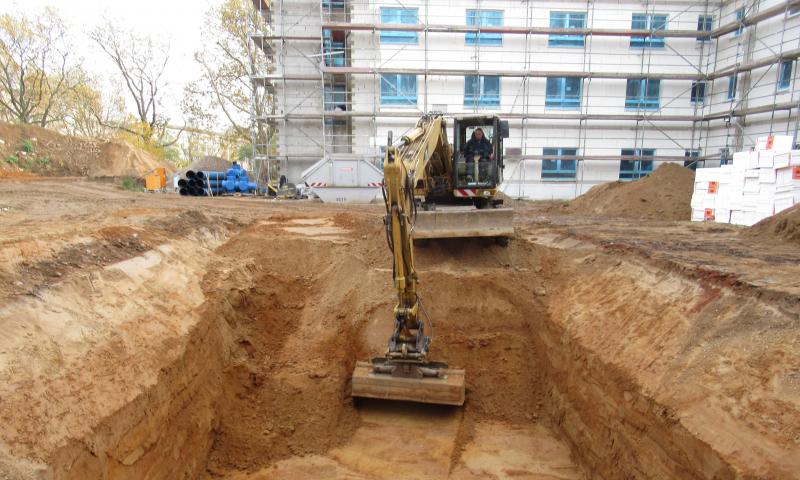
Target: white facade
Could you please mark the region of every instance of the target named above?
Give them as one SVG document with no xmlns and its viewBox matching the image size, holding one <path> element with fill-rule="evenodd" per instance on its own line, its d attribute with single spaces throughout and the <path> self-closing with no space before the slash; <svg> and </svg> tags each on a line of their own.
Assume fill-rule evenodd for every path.
<svg viewBox="0 0 800 480">
<path fill-rule="evenodd" d="M 619 179 L 623 149 L 654 149 L 653 169 L 662 161 L 682 161 L 689 150 L 714 163 L 719 161 L 721 149 L 739 150 L 753 145 L 756 137 L 768 133 L 796 135 L 798 127 L 797 55 L 800 50 L 800 14 L 793 14 L 800 1 L 726 2 L 699 3 L 681 0 L 648 3 L 599 1 L 595 2 L 499 0 L 326 1 L 273 1 L 270 33 L 276 53 L 269 83 L 275 92 L 275 113 L 265 120 L 276 128 L 278 142 L 270 154 L 280 161 L 290 180 L 298 180 L 299 173 L 327 153 L 348 152 L 378 161 L 390 130 L 396 139 L 426 112 L 443 112 L 449 116 L 492 113 L 509 120 L 512 134 L 506 141 L 505 191 L 511 196 L 541 199 L 572 198 L 596 184 Z M 585 37 L 584 46 L 553 46 L 549 30 L 553 12 L 580 12 L 585 18 L 585 27 L 593 32 Z M 579 107 L 573 109 L 549 108 L 546 104 L 546 77 L 582 77 Z M 645 49 L 630 46 L 633 15 L 666 16 L 666 30 L 683 36 L 669 36 Z M 480 107 L 465 104 L 465 75 L 499 76 L 499 104 Z M 405 106 L 388 105 L 381 95 L 381 77 L 400 73 L 416 77 L 416 97 Z M 576 149 L 578 160 L 571 179 L 567 168 L 562 178 L 542 178 L 542 157 L 546 148 Z M 501 12 L 500 41 L 496 37 L 469 43 L 467 29 L 471 10 Z M 659 82 L 657 105 L 652 110 L 626 107 L 627 80 L 642 77 Z M 398 44 L 387 38 L 386 8 L 416 12 L 416 27 Z M 694 35 L 701 15 L 710 16 L 715 38 L 699 42 Z M 717 77 L 738 64 L 740 69 L 735 99 L 728 99 L 728 76 Z M 707 80 L 705 103 L 691 102 L 692 82 Z M 718 35 L 718 29 L 733 25 L 739 8 L 744 8 L 742 31 Z M 788 88 L 779 88 L 780 61 L 792 61 Z M 337 94 L 329 93 L 328 110 L 324 109 L 325 87 Z M 323 30 L 328 30 L 331 43 L 324 42 Z"/>
</svg>

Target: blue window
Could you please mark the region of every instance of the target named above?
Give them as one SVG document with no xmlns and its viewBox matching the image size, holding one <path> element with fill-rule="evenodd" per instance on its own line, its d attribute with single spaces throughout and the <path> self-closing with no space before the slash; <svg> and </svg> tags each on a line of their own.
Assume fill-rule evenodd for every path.
<svg viewBox="0 0 800 480">
<path fill-rule="evenodd" d="M 383 74 L 381 77 L 381 105 L 416 106 L 417 102 L 417 79 L 416 75 L 393 74 Z"/>
<path fill-rule="evenodd" d="M 577 149 L 571 148 L 543 148 L 543 155 L 546 157 L 559 157 L 550 159 L 543 159 L 541 178 L 549 180 L 572 180 L 576 178 L 577 160 L 574 158 L 577 154 Z"/>
<path fill-rule="evenodd" d="M 619 180 L 635 180 L 648 175 L 653 171 L 653 160 L 648 160 L 647 157 L 652 158 L 655 154 L 655 149 L 622 149 L 621 156 L 638 157 L 638 159 L 624 160 L 620 160 L 620 165 Z"/>
<path fill-rule="evenodd" d="M 743 7 L 736 10 L 736 22 L 740 22 L 744 19 L 745 15 L 745 8 Z M 743 31 L 744 27 L 740 24 L 739 29 L 738 27 L 733 36 L 738 37 Z"/>
<path fill-rule="evenodd" d="M 500 76 L 465 76 L 464 99 L 464 107 L 499 107 L 500 103 Z"/>
<path fill-rule="evenodd" d="M 706 82 L 693 82 L 691 89 L 691 103 L 700 104 L 705 103 L 706 93 Z"/>
<path fill-rule="evenodd" d="M 788 60 L 790 61 L 784 61 L 780 64 L 779 73 L 778 88 L 779 90 L 788 89 L 791 85 L 793 66 L 794 61 Z"/>
<path fill-rule="evenodd" d="M 656 79 L 627 79 L 625 109 L 633 109 L 658 110 L 660 105 L 660 80 Z"/>
<path fill-rule="evenodd" d="M 791 16 L 795 15 L 799 13 L 800 13 L 800 6 L 793 6 L 789 8 L 788 15 Z"/>
<path fill-rule="evenodd" d="M 700 32 L 708 32 L 712 31 L 713 27 L 713 15 L 699 15 L 698 17 L 697 30 Z M 708 41 L 712 38 L 709 36 L 698 36 L 696 41 Z"/>
<path fill-rule="evenodd" d="M 333 85 L 324 85 L 324 110 L 327 111 L 341 110 L 343 111 L 347 110 L 347 97 L 346 86 L 341 84 L 337 84 Z"/>
<path fill-rule="evenodd" d="M 344 9 L 345 5 L 345 0 L 322 0 L 322 7 L 326 9 Z"/>
<path fill-rule="evenodd" d="M 333 32 L 327 29 L 323 31 L 323 53 L 325 66 L 341 67 L 345 66 L 345 32 L 341 31 L 337 31 Z"/>
<path fill-rule="evenodd" d="M 727 98 L 729 100 L 735 99 L 738 81 L 738 75 L 733 75 L 729 77 L 728 85 Z"/>
<path fill-rule="evenodd" d="M 503 26 L 503 11 L 497 10 L 466 10 L 466 22 L 468 26 L 491 27 L 498 27 Z M 502 33 L 467 32 L 465 36 L 465 41 L 467 45 L 475 45 L 502 46 Z"/>
<path fill-rule="evenodd" d="M 657 14 L 632 14 L 631 29 L 638 30 L 666 30 L 668 15 Z M 665 39 L 661 37 L 644 36 L 646 37 L 630 37 L 630 47 L 637 48 L 665 48 Z"/>
<path fill-rule="evenodd" d="M 582 78 L 578 77 L 548 77 L 546 83 L 546 92 L 545 107 L 557 109 L 579 109 L 581 101 L 581 90 Z"/>
<path fill-rule="evenodd" d="M 550 12 L 550 28 L 577 29 L 583 29 L 586 25 L 586 14 L 582 12 Z M 584 47 L 585 39 L 585 35 L 563 35 L 549 34 L 548 47 Z"/>
<path fill-rule="evenodd" d="M 411 25 L 418 24 L 418 8 L 397 8 L 381 7 L 381 23 L 388 24 L 396 24 Z M 381 31 L 380 36 L 381 43 L 402 44 L 416 44 L 418 40 L 418 32 L 412 31 Z"/>
</svg>

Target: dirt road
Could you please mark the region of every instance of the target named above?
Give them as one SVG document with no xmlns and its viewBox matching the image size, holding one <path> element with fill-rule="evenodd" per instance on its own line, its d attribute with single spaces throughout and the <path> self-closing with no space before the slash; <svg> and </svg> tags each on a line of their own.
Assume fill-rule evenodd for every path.
<svg viewBox="0 0 800 480">
<path fill-rule="evenodd" d="M 391 264 L 382 230 L 380 206 L 357 207 L 235 198 L 208 199 L 124 192 L 106 184 L 78 180 L 0 181 L 0 326 L 0 471 L 13 478 L 360 478 L 792 478 L 800 473 L 800 345 L 798 251 L 785 244 L 757 245 L 734 229 L 686 222 L 628 221 L 558 215 L 549 205 L 517 203 L 517 236 L 507 248 L 478 241 L 436 242 L 418 250 L 422 298 L 434 321 L 433 358 L 467 369 L 467 404 L 462 409 L 352 401 L 347 384 L 354 363 L 382 353 L 392 322 Z"/>
</svg>

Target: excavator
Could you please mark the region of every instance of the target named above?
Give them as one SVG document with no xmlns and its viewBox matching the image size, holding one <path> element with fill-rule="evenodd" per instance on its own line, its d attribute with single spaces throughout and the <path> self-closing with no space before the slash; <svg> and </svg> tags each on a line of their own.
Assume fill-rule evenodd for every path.
<svg viewBox="0 0 800 480">
<path fill-rule="evenodd" d="M 459 406 L 465 402 L 465 370 L 448 367 L 447 363 L 428 361 L 427 356 L 432 339 L 425 329 L 430 320 L 417 293 L 418 278 L 414 262 L 414 235 L 424 215 L 429 214 L 424 238 L 469 237 L 493 236 L 505 239 L 513 233 L 511 212 L 495 196 L 502 169 L 502 138 L 507 138 L 508 126 L 496 117 L 474 117 L 455 121 L 455 150 L 448 143 L 444 118 L 438 114 L 421 117 L 415 129 L 403 137 L 400 148 L 393 146 L 391 131 L 384 158 L 383 192 L 385 207 L 384 222 L 388 244 L 393 256 L 393 276 L 398 298 L 394 311 L 395 322 L 385 356 L 376 358 L 369 362 L 357 362 L 352 378 L 352 396 Z M 467 163 L 461 148 L 469 128 L 491 130 L 494 153 L 490 158 L 474 158 Z M 463 203 L 458 210 L 436 210 L 436 203 Z M 458 188 L 471 190 L 463 195 L 454 193 Z M 479 216 L 484 211 L 496 214 Z"/>
</svg>

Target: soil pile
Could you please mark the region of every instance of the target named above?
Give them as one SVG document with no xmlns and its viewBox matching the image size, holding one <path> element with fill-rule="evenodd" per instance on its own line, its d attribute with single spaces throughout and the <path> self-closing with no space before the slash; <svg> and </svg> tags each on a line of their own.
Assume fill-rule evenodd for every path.
<svg viewBox="0 0 800 480">
<path fill-rule="evenodd" d="M 765 243 L 773 243 L 776 241 L 785 241 L 800 245 L 800 204 L 795 206 L 780 213 L 762 220 L 745 231 L 746 235 L 756 239 Z"/>
<path fill-rule="evenodd" d="M 598 185 L 592 188 L 585 194 L 577 198 L 565 207 L 568 212 L 583 215 L 676 221 L 691 219 L 691 209 L 690 205 L 694 182 L 694 172 L 675 163 L 664 163 L 654 173 L 642 179 L 631 182 L 614 182 Z"/>
<path fill-rule="evenodd" d="M 156 157 L 125 142 L 116 140 L 104 142 L 78 137 L 68 136 L 33 125 L 14 125 L 0 122 L 0 176 L 16 176 L 21 172 L 50 176 L 78 176 L 101 177 L 140 176 L 159 166 L 169 166 Z"/>
</svg>

